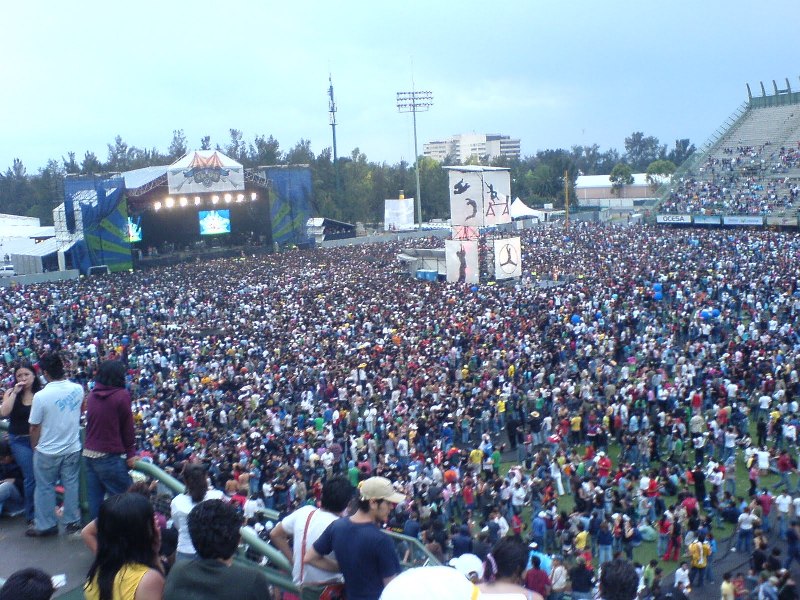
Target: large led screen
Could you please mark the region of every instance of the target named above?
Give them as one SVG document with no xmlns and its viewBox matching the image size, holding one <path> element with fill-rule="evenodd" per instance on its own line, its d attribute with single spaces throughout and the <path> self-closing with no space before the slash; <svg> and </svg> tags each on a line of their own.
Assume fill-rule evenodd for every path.
<svg viewBox="0 0 800 600">
<path fill-rule="evenodd" d="M 198 215 L 200 231 L 200 236 L 211 235 L 217 235 L 231 232 L 230 210 L 225 209 L 223 210 L 199 211 Z"/>
</svg>

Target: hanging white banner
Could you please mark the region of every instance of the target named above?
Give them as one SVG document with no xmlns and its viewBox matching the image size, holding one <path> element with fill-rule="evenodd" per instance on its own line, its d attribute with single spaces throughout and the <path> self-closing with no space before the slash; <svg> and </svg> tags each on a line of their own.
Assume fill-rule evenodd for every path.
<svg viewBox="0 0 800 600">
<path fill-rule="evenodd" d="M 521 245 L 519 236 L 514 238 L 498 239 L 494 241 L 495 280 L 522 277 Z"/>
<path fill-rule="evenodd" d="M 478 241 L 445 240 L 445 248 L 447 280 L 449 282 L 479 283 L 479 278 Z"/>
</svg>

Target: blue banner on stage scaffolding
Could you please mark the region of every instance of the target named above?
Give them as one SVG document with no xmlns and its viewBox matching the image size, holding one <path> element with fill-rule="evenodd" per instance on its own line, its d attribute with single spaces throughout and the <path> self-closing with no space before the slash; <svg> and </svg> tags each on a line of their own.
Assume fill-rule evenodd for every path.
<svg viewBox="0 0 800 600">
<path fill-rule="evenodd" d="M 310 168 L 306 166 L 271 166 L 263 168 L 265 175 L 270 182 L 270 214 L 273 243 L 282 248 L 289 246 L 307 243 L 306 222 L 312 215 L 312 181 Z"/>
<path fill-rule="evenodd" d="M 111 272 L 132 269 L 132 264 L 128 228 L 128 217 L 127 204 L 124 192 L 124 180 L 120 178 L 79 177 L 65 179 L 65 194 L 64 211 L 67 231 L 75 242 L 70 251 L 72 265 L 86 275 L 93 266 L 107 265 Z"/>
</svg>

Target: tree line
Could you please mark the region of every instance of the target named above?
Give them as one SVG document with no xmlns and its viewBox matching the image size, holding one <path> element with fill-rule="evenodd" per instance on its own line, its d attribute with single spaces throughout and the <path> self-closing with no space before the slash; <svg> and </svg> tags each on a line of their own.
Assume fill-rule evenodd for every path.
<svg viewBox="0 0 800 600">
<path fill-rule="evenodd" d="M 407 197 L 414 196 L 416 188 L 414 166 L 404 161 L 394 164 L 371 162 L 359 148 L 333 162 L 331 148 L 326 148 L 315 155 L 308 140 L 302 139 L 285 152 L 273 135 L 257 135 L 247 143 L 241 130 L 231 129 L 229 141 L 214 147 L 249 168 L 285 164 L 308 164 L 312 172 L 314 203 L 319 215 L 349 222 L 379 222 L 383 220 L 384 199 L 398 197 L 399 190 L 405 190 Z M 601 150 L 598 144 L 541 150 L 534 155 L 518 159 L 502 157 L 489 162 L 487 157 L 471 157 L 466 164 L 487 164 L 509 168 L 512 180 L 512 193 L 530 204 L 552 203 L 563 207 L 565 194 L 564 175 L 566 171 L 570 197 L 574 197 L 574 186 L 577 176 L 611 174 L 616 191 L 632 181 L 632 173 L 647 172 L 649 178 L 669 174 L 696 150 L 688 139 L 678 139 L 670 149 L 656 138 L 637 131 L 625 138 L 624 153 L 614 149 Z M 175 130 L 166 152 L 132 146 L 117 136 L 109 145 L 105 162 L 92 152 L 86 151 L 80 161 L 72 150 L 59 159 L 52 159 L 36 173 L 29 173 L 19 158 L 0 176 L 0 213 L 39 217 L 43 225 L 52 224 L 52 209 L 63 200 L 63 183 L 66 175 L 96 175 L 122 172 L 143 167 L 170 164 L 187 153 L 189 146 L 183 130 Z M 423 219 L 447 218 L 449 214 L 448 176 L 442 165 L 459 165 L 458 161 L 449 156 L 442 163 L 420 156 L 420 177 Z M 199 149 L 211 149 L 213 144 L 209 135 L 200 139 Z M 340 185 L 336 185 L 338 165 Z"/>
</svg>

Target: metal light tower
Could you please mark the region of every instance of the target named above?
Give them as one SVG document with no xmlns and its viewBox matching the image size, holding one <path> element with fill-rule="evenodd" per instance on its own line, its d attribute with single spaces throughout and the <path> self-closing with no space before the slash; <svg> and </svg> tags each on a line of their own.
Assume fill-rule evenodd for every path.
<svg viewBox="0 0 800 600">
<path fill-rule="evenodd" d="M 329 88 L 328 92 L 329 98 L 329 108 L 330 124 L 332 128 L 333 148 L 333 158 L 335 177 L 335 184 L 336 200 L 337 202 L 341 199 L 340 190 L 340 179 L 338 158 L 336 136 L 336 114 L 337 110 L 334 98 L 334 93 L 331 76 L 329 73 Z"/>
<path fill-rule="evenodd" d="M 412 91 L 410 92 L 397 92 L 397 107 L 400 112 L 411 112 L 413 119 L 414 140 L 416 183 L 416 212 L 417 220 L 421 230 L 422 224 L 420 183 L 419 168 L 419 158 L 417 140 L 416 113 L 427 111 L 433 104 L 432 92 L 428 91 Z"/>
</svg>

